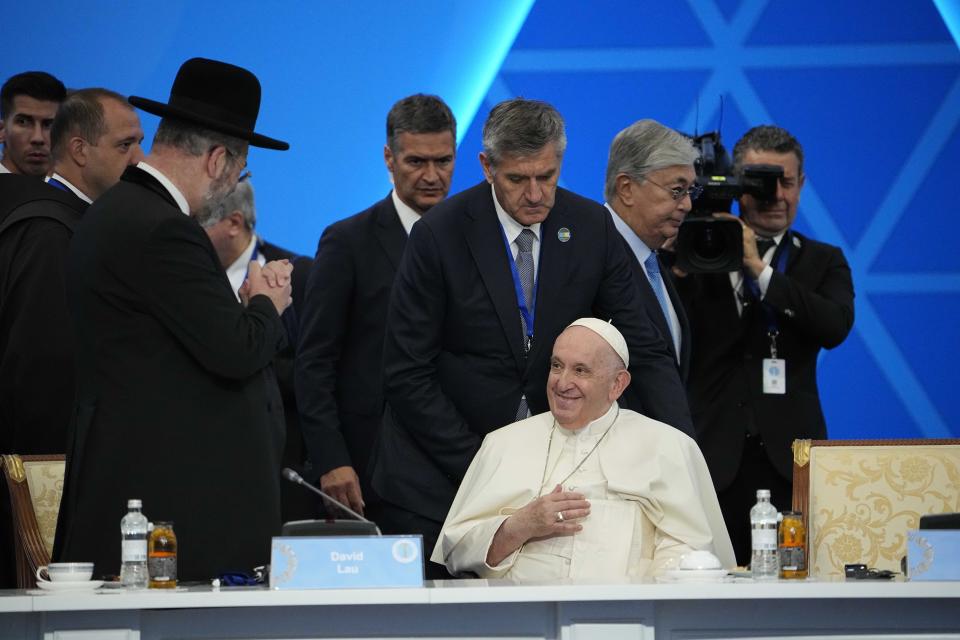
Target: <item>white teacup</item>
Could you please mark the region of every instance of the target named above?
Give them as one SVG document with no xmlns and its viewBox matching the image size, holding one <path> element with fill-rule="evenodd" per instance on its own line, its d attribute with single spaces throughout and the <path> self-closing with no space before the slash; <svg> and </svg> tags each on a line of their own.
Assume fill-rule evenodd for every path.
<svg viewBox="0 0 960 640">
<path fill-rule="evenodd" d="M 62 563 L 51 563 L 47 565 L 39 567 L 36 572 L 37 580 L 61 583 L 76 582 L 89 582 L 92 578 L 95 565 L 91 562 L 64 562 Z"/>
</svg>

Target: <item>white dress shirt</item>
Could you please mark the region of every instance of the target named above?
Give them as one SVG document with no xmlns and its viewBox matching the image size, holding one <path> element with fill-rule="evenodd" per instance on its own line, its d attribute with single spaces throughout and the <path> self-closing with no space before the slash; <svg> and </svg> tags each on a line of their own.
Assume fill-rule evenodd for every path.
<svg viewBox="0 0 960 640">
<path fill-rule="evenodd" d="M 0 174 L 8 174 L 12 172 L 4 165 L 0 161 Z"/>
<path fill-rule="evenodd" d="M 92 204 L 92 200 L 74 185 L 58 173 L 54 172 L 52 176 L 45 178 L 45 182 L 49 182 L 53 178 L 65 186 L 76 196 L 88 204 Z"/>
<path fill-rule="evenodd" d="M 254 257 L 260 266 L 264 266 L 266 262 L 266 258 L 258 249 L 258 244 L 259 240 L 256 234 L 252 234 L 250 243 L 237 259 L 227 268 L 226 273 L 235 295 L 239 302 L 240 298 L 238 292 L 247 276 L 249 268 L 249 264 Z"/>
<path fill-rule="evenodd" d="M 614 210 L 609 204 L 604 204 L 610 213 L 616 228 L 628 244 L 639 262 L 642 269 L 649 281 L 645 262 L 652 251 Z M 664 284 L 663 294 L 669 310 L 669 324 L 676 357 L 679 363 L 681 344 L 681 331 L 679 318 Z M 661 279 L 668 277 L 661 274 Z"/>
<path fill-rule="evenodd" d="M 190 209 L 186 199 L 182 193 L 162 172 L 145 162 L 141 161 L 136 166 L 148 173 L 158 180 L 167 190 L 173 198 L 182 212 L 186 215 L 190 215 Z"/>
<path fill-rule="evenodd" d="M 781 232 L 772 238 L 775 244 L 767 250 L 767 252 L 761 258 L 765 265 L 764 269 L 760 273 L 757 280 L 760 291 L 760 299 L 763 301 L 773 273 L 773 268 L 770 264 L 783 237 L 785 232 Z M 745 290 L 746 285 L 744 278 L 743 269 L 729 272 L 730 280 L 738 311 L 738 315 L 742 315 L 743 305 L 743 301 L 748 294 Z"/>
<path fill-rule="evenodd" d="M 413 226 L 420 218 L 420 214 L 401 200 L 394 189 L 391 193 L 392 200 L 397 212 L 401 223 L 408 237 Z"/>
</svg>

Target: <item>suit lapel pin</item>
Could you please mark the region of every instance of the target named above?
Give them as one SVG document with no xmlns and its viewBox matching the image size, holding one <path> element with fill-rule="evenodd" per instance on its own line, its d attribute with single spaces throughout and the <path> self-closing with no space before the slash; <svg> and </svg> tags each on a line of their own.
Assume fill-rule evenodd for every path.
<svg viewBox="0 0 960 640">
<path fill-rule="evenodd" d="M 569 229 L 565 227 L 563 227 L 558 230 L 557 235 L 559 241 L 563 243 L 568 242 L 571 238 L 571 233 Z"/>
</svg>

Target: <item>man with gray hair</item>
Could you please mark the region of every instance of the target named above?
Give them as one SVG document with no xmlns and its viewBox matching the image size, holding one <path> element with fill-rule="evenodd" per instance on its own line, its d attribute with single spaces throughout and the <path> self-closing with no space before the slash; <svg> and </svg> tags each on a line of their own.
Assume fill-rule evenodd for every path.
<svg viewBox="0 0 960 640">
<path fill-rule="evenodd" d="M 283 407 L 282 416 L 274 412 L 275 434 L 281 466 L 302 466 L 304 459 L 304 448 L 294 388 L 294 353 L 299 326 L 297 315 L 303 296 L 303 291 L 311 260 L 269 242 L 256 232 L 257 217 L 254 190 L 249 172 L 240 176 L 237 186 L 216 208 L 206 208 L 197 218 L 210 239 L 237 299 L 240 300 L 240 289 L 248 276 L 251 261 L 263 267 L 268 261 L 289 260 L 294 267 L 291 277 L 293 303 L 281 315 L 288 334 L 288 344 L 275 355 L 272 368 L 265 369 L 268 391 L 273 397 L 271 404 Z M 312 497 L 300 488 L 284 482 L 281 486 L 282 515 L 284 521 L 312 518 L 316 512 Z"/>
<path fill-rule="evenodd" d="M 384 530 L 422 534 L 428 547 L 435 541 L 457 488 L 483 437 L 490 431 L 548 408 L 545 391 L 551 348 L 556 337 L 575 318 L 590 315 L 614 319 L 629 344 L 633 382 L 629 405 L 677 428 L 689 430 L 692 424 L 675 364 L 645 312 L 635 288 L 623 243 L 604 207 L 557 186 L 566 140 L 563 118 L 549 103 L 515 98 L 494 106 L 485 122 L 480 160 L 486 181 L 438 205 L 414 227 L 391 295 L 384 351 L 384 384 L 388 405 L 374 464 L 373 487 L 384 500 Z"/>
<path fill-rule="evenodd" d="M 224 199 L 219 207 L 200 212 L 197 220 L 205 230 L 215 249 L 232 287 L 239 300 L 239 291 L 248 274 L 250 261 L 255 261 L 262 267 L 269 261 L 286 259 L 292 261 L 297 257 L 294 253 L 270 243 L 263 239 L 255 230 L 257 219 L 253 187 L 248 173 L 241 176 L 235 189 Z"/>
<path fill-rule="evenodd" d="M 268 560 L 270 538 L 280 530 L 280 506 L 272 411 L 263 372 L 287 338 L 280 315 L 290 303 L 290 265 L 279 261 L 261 267 L 253 261 L 237 302 L 213 246 L 196 219 L 208 208 L 215 210 L 235 187 L 245 165 L 249 145 L 285 150 L 289 145 L 254 132 L 260 101 L 260 83 L 251 71 L 221 62 L 194 57 L 180 66 L 167 103 L 131 96 L 130 103 L 162 117 L 149 156 L 124 172 L 121 180 L 89 208 L 72 241 L 67 263 L 67 290 L 77 338 L 78 390 L 67 452 L 67 468 L 54 554 L 59 561 L 94 561 L 96 576 L 118 573 L 122 553 L 115 526 L 128 498 L 140 498 L 152 518 L 175 521 L 181 541 L 177 567 L 180 580 L 208 580 L 224 571 L 254 567 Z"/>
<path fill-rule="evenodd" d="M 689 139 L 654 120 L 647 119 L 636 122 L 618 133 L 611 144 L 606 174 L 605 191 L 606 205 L 627 247 L 631 260 L 635 281 L 647 312 L 663 338 L 678 366 L 682 380 L 686 381 L 690 360 L 690 341 L 689 324 L 669 273 L 658 252 L 672 244 L 693 202 L 703 189 L 696 182 L 694 164 L 698 155 Z"/>
</svg>

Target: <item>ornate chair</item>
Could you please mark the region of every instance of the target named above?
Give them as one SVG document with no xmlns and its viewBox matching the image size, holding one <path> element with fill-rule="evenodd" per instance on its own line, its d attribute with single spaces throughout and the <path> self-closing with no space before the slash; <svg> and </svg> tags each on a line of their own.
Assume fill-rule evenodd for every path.
<svg viewBox="0 0 960 640">
<path fill-rule="evenodd" d="M 960 439 L 910 439 L 906 440 L 798 440 L 794 442 L 793 510 L 802 511 L 807 529 L 807 556 L 810 576 L 843 576 L 846 563 L 863 563 L 871 567 L 900 572 L 900 560 L 906 553 L 907 530 L 918 528 L 920 515 L 960 511 Z"/>
<path fill-rule="evenodd" d="M 10 497 L 14 534 L 14 548 L 18 588 L 34 588 L 36 584 L 35 571 L 50 561 L 64 481 L 65 455 L 2 455 L 2 467 Z"/>
</svg>

